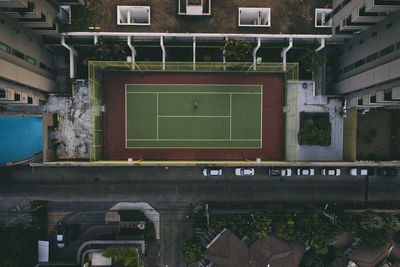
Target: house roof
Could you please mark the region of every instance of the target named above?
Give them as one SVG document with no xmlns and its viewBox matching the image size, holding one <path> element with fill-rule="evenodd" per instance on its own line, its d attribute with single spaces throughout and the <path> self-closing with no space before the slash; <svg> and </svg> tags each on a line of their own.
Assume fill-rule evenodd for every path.
<svg viewBox="0 0 400 267">
<path fill-rule="evenodd" d="M 387 257 L 391 247 L 393 247 L 391 243 L 380 249 L 369 248 L 363 247 L 362 246 L 357 248 L 350 254 L 348 258 L 356 263 L 361 267 L 374 267 L 380 262 Z"/>
<path fill-rule="evenodd" d="M 251 267 L 264 267 L 269 264 L 274 267 L 284 267 L 299 266 L 304 253 L 304 247 L 299 243 L 292 241 L 285 241 L 272 235 L 259 239 L 249 247 L 247 246 L 228 229 L 224 229 L 209 246 L 203 256 L 215 265 L 213 266 L 224 267 L 246 266 Z"/>
<path fill-rule="evenodd" d="M 315 8 L 325 8 L 331 6 L 331 0 L 312 0 L 308 1 L 290 0 L 283 1 L 263 0 L 211 0 L 211 15 L 196 16 L 178 15 L 178 0 L 165 0 L 161 1 L 141 0 L 110 0 L 106 1 L 90 0 L 85 1 L 94 14 L 93 21 L 93 26 L 97 26 L 101 27 L 101 31 L 110 32 L 157 32 L 184 33 L 188 32 L 193 33 L 223 33 L 256 34 L 332 34 L 332 28 L 315 28 L 314 22 L 315 14 Z M 117 25 L 117 5 L 150 6 L 150 26 L 139 26 Z M 239 7 L 258 7 L 271 9 L 271 23 L 270 27 L 238 27 L 238 21 Z"/>
<path fill-rule="evenodd" d="M 236 267 L 248 266 L 249 258 L 249 251 L 247 246 L 237 237 L 229 230 L 227 229 L 223 231 L 206 251 L 204 255 L 206 258 L 218 266 L 227 266 Z"/>
</svg>

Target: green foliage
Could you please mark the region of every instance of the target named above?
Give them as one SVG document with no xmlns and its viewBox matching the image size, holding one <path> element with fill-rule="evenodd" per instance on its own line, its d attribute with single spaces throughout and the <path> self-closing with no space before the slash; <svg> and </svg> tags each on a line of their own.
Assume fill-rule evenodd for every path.
<svg viewBox="0 0 400 267">
<path fill-rule="evenodd" d="M 84 31 L 88 31 L 88 27 L 90 26 L 92 18 L 93 15 L 91 10 L 89 10 L 86 6 L 76 5 L 71 5 L 71 22 L 70 24 L 66 22 L 59 19 L 56 19 L 56 21 L 59 26 L 59 32 L 65 32 Z"/>
<path fill-rule="evenodd" d="M 330 128 L 326 129 L 318 129 L 317 127 L 313 126 L 308 126 L 308 127 L 300 129 L 298 136 L 299 144 L 302 145 L 312 145 L 329 146 L 331 143 L 331 130 Z"/>
<path fill-rule="evenodd" d="M 294 240 L 295 238 L 294 219 L 292 215 L 288 213 L 285 213 L 281 214 L 276 214 L 273 218 L 275 219 L 273 220 L 272 221 L 273 233 L 278 237 L 285 240 Z"/>
<path fill-rule="evenodd" d="M 138 254 L 137 250 L 134 248 L 107 248 L 107 249 L 103 251 L 102 256 L 109 258 L 111 258 L 115 261 L 122 261 L 125 267 L 140 267 L 141 265 L 141 261 Z"/>
<path fill-rule="evenodd" d="M 190 240 L 185 240 L 182 247 L 182 251 L 184 255 L 184 258 L 187 263 L 191 263 L 195 264 L 196 263 L 201 259 L 203 251 L 203 247 L 200 242 L 195 239 L 188 239 Z"/>
<path fill-rule="evenodd" d="M 251 43 L 245 41 L 233 39 L 228 39 L 225 43 L 224 50 L 224 54 L 227 62 L 249 62 L 252 60 L 251 55 L 252 47 Z"/>
<path fill-rule="evenodd" d="M 359 220 L 359 225 L 358 229 L 357 234 L 361 239 L 364 246 L 376 248 L 380 248 L 386 245 L 394 234 L 400 230 L 400 224 L 397 218 L 390 214 L 380 213 L 364 212 Z"/>
<path fill-rule="evenodd" d="M 102 38 L 98 38 L 98 41 L 92 53 L 89 53 L 85 59 L 83 59 L 83 65 L 87 65 L 89 61 L 93 60 L 100 61 L 125 61 L 128 54 L 129 49 L 126 43 L 127 42 L 114 42 L 106 41 Z"/>
<path fill-rule="evenodd" d="M 272 232 L 272 225 L 271 227 L 272 219 L 266 211 L 255 211 L 252 215 L 252 220 L 253 218 L 252 224 L 254 231 L 255 236 L 259 237 L 260 238 L 265 237 Z"/>
<path fill-rule="evenodd" d="M 295 231 L 297 236 L 297 240 L 302 240 L 306 246 L 309 246 L 314 253 L 324 255 L 328 253 L 328 242 L 338 235 L 343 233 L 343 230 L 336 225 L 333 225 L 326 217 L 322 216 L 315 212 L 311 211 L 307 211 L 296 217 L 295 224 Z"/>
</svg>

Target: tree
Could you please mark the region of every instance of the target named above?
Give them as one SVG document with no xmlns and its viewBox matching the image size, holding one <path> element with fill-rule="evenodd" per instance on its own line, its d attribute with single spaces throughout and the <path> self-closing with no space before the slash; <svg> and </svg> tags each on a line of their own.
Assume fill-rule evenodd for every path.
<svg viewBox="0 0 400 267">
<path fill-rule="evenodd" d="M 224 53 L 225 57 L 228 62 L 247 62 L 251 61 L 251 57 L 252 45 L 248 42 L 240 40 L 230 39 L 228 39 L 225 43 L 224 49 Z"/>
<path fill-rule="evenodd" d="M 131 248 L 107 248 L 107 249 L 103 251 L 102 256 L 109 258 L 111 258 L 116 261 L 122 261 L 125 267 L 140 267 L 142 264 L 137 251 L 135 248 L 129 247 Z"/>
<path fill-rule="evenodd" d="M 182 247 L 182 251 L 184 255 L 184 258 L 187 263 L 196 263 L 201 259 L 203 251 L 203 247 L 201 243 L 195 239 L 188 239 L 190 240 L 185 240 Z"/>
</svg>

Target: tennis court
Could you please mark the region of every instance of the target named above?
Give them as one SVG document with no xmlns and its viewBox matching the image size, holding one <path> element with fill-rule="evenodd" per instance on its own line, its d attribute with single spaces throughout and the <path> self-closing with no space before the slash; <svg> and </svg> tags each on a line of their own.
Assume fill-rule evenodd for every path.
<svg viewBox="0 0 400 267">
<path fill-rule="evenodd" d="M 125 90 L 126 98 L 126 148 L 133 148 L 218 148 L 260 148 L 262 133 L 262 85 L 217 85 L 173 84 L 164 85 L 156 84 L 127 84 Z"/>
<path fill-rule="evenodd" d="M 259 73 L 250 74 L 232 73 L 160 73 L 116 72 L 105 72 L 103 76 L 104 118 L 104 159 L 117 160 L 130 158 L 139 159 L 169 160 L 190 159 L 202 160 L 253 159 L 257 158 L 279 160 L 283 158 L 283 114 L 285 77 L 283 75 Z M 195 101 L 198 105 L 196 109 Z"/>
</svg>

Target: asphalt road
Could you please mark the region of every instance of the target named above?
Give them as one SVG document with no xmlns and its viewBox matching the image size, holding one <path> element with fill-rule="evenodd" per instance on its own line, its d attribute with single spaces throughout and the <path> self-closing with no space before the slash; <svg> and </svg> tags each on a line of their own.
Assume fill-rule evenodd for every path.
<svg viewBox="0 0 400 267">
<path fill-rule="evenodd" d="M 360 201 L 366 200 L 375 201 L 400 200 L 400 177 L 389 177 L 369 176 L 352 177 L 346 174 L 337 177 L 321 176 L 317 175 L 312 177 L 300 176 L 294 176 L 282 178 L 267 176 L 265 168 L 256 168 L 256 175 L 249 177 L 239 177 L 234 175 L 234 168 L 227 167 L 223 169 L 223 175 L 214 177 L 203 177 L 200 166 L 188 167 L 151 167 L 141 166 L 119 167 L 37 167 L 19 166 L 0 169 L 0 197 L 6 198 L 46 199 L 52 201 L 125 201 L 171 202 L 244 201 Z M 316 173 L 320 173 L 317 168 Z"/>
<path fill-rule="evenodd" d="M 244 202 L 276 202 L 327 201 L 341 202 L 364 201 L 375 202 L 400 200 L 400 177 L 390 177 L 368 176 L 353 177 L 345 174 L 348 167 L 342 168 L 342 175 L 337 177 L 317 176 L 310 177 L 302 176 L 294 176 L 281 178 L 268 176 L 265 168 L 255 168 L 255 175 L 251 177 L 238 177 L 234 175 L 234 168 L 230 167 L 223 168 L 223 175 L 215 177 L 203 177 L 201 166 L 185 167 L 148 167 L 140 166 L 118 167 L 41 167 L 15 166 L 17 167 L 0 168 L 0 214 L 10 215 L 10 207 L 14 206 L 12 214 L 17 218 L 18 210 L 14 207 L 33 199 L 38 199 L 65 203 L 58 206 L 57 211 L 77 212 L 82 209 L 87 210 L 100 210 L 109 209 L 104 207 L 120 201 L 143 201 L 148 202 L 160 212 L 161 228 L 161 241 L 158 256 L 153 259 L 163 266 L 186 266 L 180 249 L 183 242 L 190 234 L 191 226 L 187 218 L 193 203 L 221 201 Z M 88 203 L 95 206 L 82 208 L 80 203 Z M 316 168 L 317 174 L 321 168 Z"/>
</svg>

